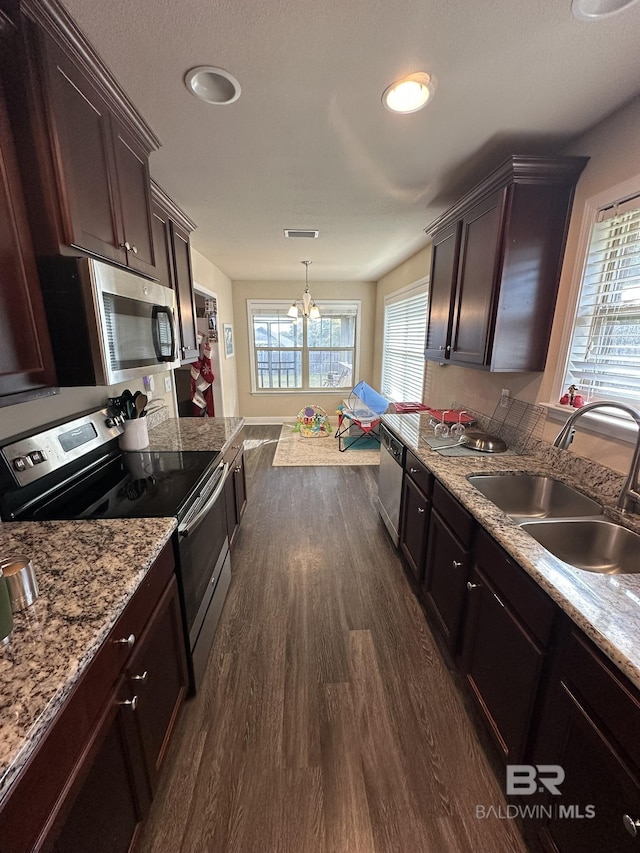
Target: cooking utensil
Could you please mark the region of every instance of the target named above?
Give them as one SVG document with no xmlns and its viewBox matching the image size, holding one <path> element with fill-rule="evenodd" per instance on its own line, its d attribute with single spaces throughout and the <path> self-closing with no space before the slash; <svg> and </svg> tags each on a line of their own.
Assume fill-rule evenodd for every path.
<svg viewBox="0 0 640 853">
<path fill-rule="evenodd" d="M 148 401 L 148 397 L 141 392 L 137 392 L 134 396 L 133 404 L 135 409 L 133 417 L 137 418 L 141 417 L 143 413 Z"/>
<path fill-rule="evenodd" d="M 472 449 L 488 453 L 498 453 L 505 452 L 508 448 L 506 442 L 498 436 L 480 432 L 468 432 L 460 437 L 459 443 Z"/>
</svg>

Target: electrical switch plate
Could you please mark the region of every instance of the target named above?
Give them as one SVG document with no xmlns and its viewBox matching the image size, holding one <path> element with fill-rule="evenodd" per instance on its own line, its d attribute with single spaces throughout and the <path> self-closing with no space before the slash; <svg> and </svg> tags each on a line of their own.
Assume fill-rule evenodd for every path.
<svg viewBox="0 0 640 853">
<path fill-rule="evenodd" d="M 172 387 L 171 382 L 171 378 L 167 375 L 164 379 L 165 392 L 167 393 L 171 392 Z"/>
</svg>

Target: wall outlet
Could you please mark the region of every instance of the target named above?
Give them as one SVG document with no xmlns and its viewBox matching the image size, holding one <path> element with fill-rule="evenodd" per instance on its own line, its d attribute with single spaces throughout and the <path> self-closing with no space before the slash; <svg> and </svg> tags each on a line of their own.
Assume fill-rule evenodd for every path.
<svg viewBox="0 0 640 853">
<path fill-rule="evenodd" d="M 501 392 L 500 403 L 500 407 L 504 408 L 508 408 L 509 405 L 510 393 L 509 389 L 502 388 Z"/>
<path fill-rule="evenodd" d="M 165 391 L 166 393 L 170 393 L 172 389 L 171 378 L 170 376 L 166 376 L 164 379 L 164 383 Z"/>
</svg>

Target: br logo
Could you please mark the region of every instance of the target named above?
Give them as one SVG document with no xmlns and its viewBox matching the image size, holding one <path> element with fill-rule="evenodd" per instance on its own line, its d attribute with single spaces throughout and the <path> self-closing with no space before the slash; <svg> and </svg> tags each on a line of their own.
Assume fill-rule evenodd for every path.
<svg viewBox="0 0 640 853">
<path fill-rule="evenodd" d="M 546 790 L 556 796 L 560 795 L 559 787 L 565 779 L 565 773 L 561 766 L 557 765 L 506 765 L 506 795 L 529 795 Z"/>
</svg>

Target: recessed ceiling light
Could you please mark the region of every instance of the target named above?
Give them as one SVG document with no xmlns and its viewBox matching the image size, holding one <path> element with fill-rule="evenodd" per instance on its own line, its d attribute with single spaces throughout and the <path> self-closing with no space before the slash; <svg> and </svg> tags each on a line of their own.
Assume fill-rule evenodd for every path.
<svg viewBox="0 0 640 853">
<path fill-rule="evenodd" d="M 433 96 L 435 89 L 435 78 L 425 72 L 416 72 L 390 85 L 383 93 L 382 102 L 385 107 L 392 112 L 409 113 L 422 109 Z"/>
<path fill-rule="evenodd" d="M 231 104 L 239 98 L 241 91 L 240 85 L 236 78 L 223 69 L 211 66 L 202 66 L 194 68 L 187 72 L 184 82 L 188 90 L 198 98 L 208 103 L 222 105 Z"/>
<path fill-rule="evenodd" d="M 629 8 L 639 1 L 637 0 L 572 0 L 571 8 L 573 14 L 578 20 L 587 21 L 595 21 L 610 17 Z"/>
</svg>

